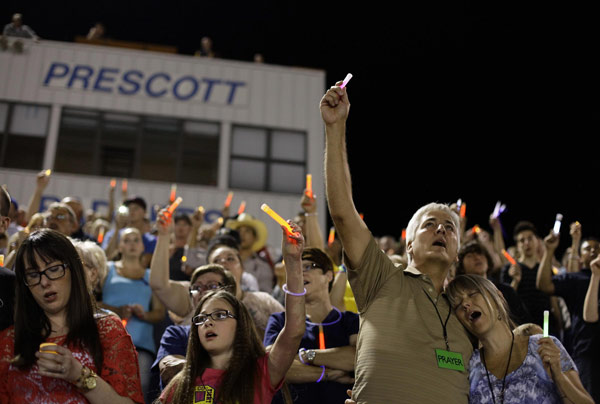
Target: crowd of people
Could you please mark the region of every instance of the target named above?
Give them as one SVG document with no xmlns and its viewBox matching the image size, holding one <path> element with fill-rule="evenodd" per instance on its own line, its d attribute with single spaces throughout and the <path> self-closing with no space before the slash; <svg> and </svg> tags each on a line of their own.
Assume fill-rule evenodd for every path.
<svg viewBox="0 0 600 404">
<path fill-rule="evenodd" d="M 477 226 L 469 227 L 459 204 L 429 203 L 415 212 L 400 240 L 390 236 L 374 237 L 354 206 L 344 138 L 350 98 L 340 82 L 325 93 L 320 106 L 326 132 L 325 176 L 328 208 L 338 237 L 324 240 L 314 195 L 306 191 L 299 195 L 299 212 L 282 231 L 281 254 L 267 244 L 266 224 L 247 213 L 231 214 L 224 205 L 221 220 L 206 224 L 202 208 L 187 216 L 161 207 L 153 224 L 144 197 L 123 195 L 117 204 L 114 186 L 108 189 L 109 215 L 87 210 L 74 194 L 37 212 L 51 176 L 41 171 L 27 208 L 22 208 L 3 187 L 0 193 L 0 234 L 4 234 L 3 263 L 0 273 L 0 403 L 72 402 L 209 403 L 395 403 L 600 403 L 599 326 L 600 241 L 583 235 L 583 225 L 575 221 L 567 229 L 573 243 L 561 261 L 555 258 L 560 233 L 539 234 L 533 222 L 521 221 L 514 227 L 512 241 L 504 238 L 498 210 L 490 214 L 490 232 Z"/>
</svg>

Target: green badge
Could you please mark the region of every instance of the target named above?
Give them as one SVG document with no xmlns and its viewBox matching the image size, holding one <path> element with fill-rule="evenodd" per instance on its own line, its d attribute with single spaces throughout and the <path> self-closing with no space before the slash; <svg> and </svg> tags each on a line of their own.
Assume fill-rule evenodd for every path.
<svg viewBox="0 0 600 404">
<path fill-rule="evenodd" d="M 461 353 L 449 351 L 441 349 L 435 349 L 436 358 L 438 365 L 438 367 L 448 369 L 461 371 L 465 371 L 465 368 Z"/>
</svg>

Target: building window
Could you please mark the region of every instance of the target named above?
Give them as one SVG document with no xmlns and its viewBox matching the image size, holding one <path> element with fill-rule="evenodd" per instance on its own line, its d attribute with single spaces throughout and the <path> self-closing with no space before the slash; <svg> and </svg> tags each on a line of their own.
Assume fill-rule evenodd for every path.
<svg viewBox="0 0 600 404">
<path fill-rule="evenodd" d="M 94 175 L 208 185 L 216 185 L 217 179 L 220 125 L 215 123 L 192 121 L 170 118 L 85 110 L 65 107 L 62 114 L 58 140 L 55 167 L 56 171 Z"/>
<path fill-rule="evenodd" d="M 50 110 L 48 106 L 24 104 L 0 103 L 0 131 L 1 136 L 0 159 L 0 165 L 4 167 L 26 169 L 41 170 L 42 166 L 50 115 Z"/>
<path fill-rule="evenodd" d="M 306 134 L 301 132 L 268 129 L 250 127 L 234 126 L 232 132 L 231 161 L 229 187 L 251 190 L 290 193 L 298 193 L 303 191 L 306 168 Z"/>
</svg>

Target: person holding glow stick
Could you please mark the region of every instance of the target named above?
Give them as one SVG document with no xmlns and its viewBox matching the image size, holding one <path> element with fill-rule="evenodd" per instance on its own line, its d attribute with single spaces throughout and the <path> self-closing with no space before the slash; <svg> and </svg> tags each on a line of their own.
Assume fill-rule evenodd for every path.
<svg viewBox="0 0 600 404">
<path fill-rule="evenodd" d="M 593 278 L 593 263 L 597 256 L 597 246 L 594 254 L 589 254 L 584 248 L 594 245 L 598 246 L 598 241 L 591 239 L 587 240 L 582 244 L 583 268 L 577 272 L 569 272 L 553 276 L 552 271 L 552 262 L 559 243 L 559 237 L 553 229 L 549 233 L 544 240 L 545 252 L 541 262 L 537 277 L 537 284 L 538 289 L 550 296 L 557 296 L 563 298 L 570 314 L 571 326 L 568 330 L 568 339 L 571 343 L 570 351 L 579 371 L 582 383 L 595 400 L 600 402 L 600 368 L 595 364 L 600 354 L 600 333 L 596 324 L 592 324 L 586 321 L 584 308 L 586 296 Z"/>
<path fill-rule="evenodd" d="M 511 284 L 531 314 L 532 321 L 542 327 L 543 311 L 548 310 L 552 315 L 550 321 L 550 333 L 553 335 L 560 335 L 560 323 L 557 317 L 561 314 L 556 301 L 552 302 L 550 297 L 536 287 L 536 281 L 538 274 L 541 269 L 540 258 L 538 255 L 539 241 L 536 227 L 530 222 L 526 221 L 522 221 L 517 223 L 513 231 L 518 253 L 516 259 L 517 265 L 508 264 L 502 269 L 500 281 Z"/>
<path fill-rule="evenodd" d="M 592 273 L 584 303 L 583 314 L 584 321 L 589 325 L 598 327 L 600 303 L 599 293 L 600 283 L 600 257 L 596 257 L 590 264 Z M 596 402 L 600 402 L 599 383 L 600 377 L 600 373 L 597 366 L 592 367 L 592 375 L 591 380 L 593 384 L 591 393 Z M 598 332 L 598 328 L 596 328 L 595 341 L 597 342 L 599 337 Z M 598 357 L 597 350 L 593 357 L 594 358 Z M 597 349 L 599 345 L 595 342 L 594 347 Z"/>
<path fill-rule="evenodd" d="M 287 283 L 285 312 L 287 318 L 283 329 L 269 352 L 265 351 L 252 324 L 252 319 L 247 308 L 232 294 L 222 291 L 212 292 L 203 297 L 194 312 L 186 357 L 187 364 L 165 389 L 159 400 L 162 404 L 190 402 L 199 391 L 210 391 L 214 393 L 214 402 L 231 403 L 270 403 L 275 392 L 280 389 L 287 372 L 297 353 L 297 349 L 304 330 L 305 306 L 302 282 L 301 254 L 303 247 L 303 239 L 299 230 L 291 233 L 283 232 L 282 252 L 287 263 L 286 270 Z"/>
<path fill-rule="evenodd" d="M 351 373 L 354 369 L 355 350 L 358 331 L 358 315 L 349 311 L 344 312 L 333 306 L 330 299 L 330 291 L 333 284 L 333 261 L 319 248 L 305 248 L 302 254 L 303 282 L 306 289 L 306 330 L 300 344 L 300 349 L 286 377 L 294 403 L 318 404 L 341 403 L 345 397 L 346 390 L 352 387 L 353 380 Z M 286 313 L 276 313 L 271 315 L 265 332 L 264 343 L 268 351 L 277 338 L 285 323 Z M 283 403 L 283 398 L 279 393 L 273 400 L 274 404 Z"/>
<path fill-rule="evenodd" d="M 515 325 L 510 318 L 510 313 L 506 302 L 492 282 L 478 275 L 459 275 L 447 286 L 447 294 L 456 315 L 467 330 L 478 339 L 478 349 L 474 351 L 469 364 L 469 379 L 470 387 L 469 402 L 474 404 L 483 402 L 511 404 L 532 403 L 572 403 L 589 404 L 594 402 L 581 383 L 575 364 L 558 339 L 554 336 L 546 337 L 542 335 L 517 335 L 514 331 Z"/>
<path fill-rule="evenodd" d="M 466 367 L 472 352 L 472 347 L 465 329 L 454 315 L 442 290 L 451 266 L 455 263 L 460 242 L 460 218 L 448 205 L 428 204 L 418 209 L 408 224 L 406 245 L 409 266 L 403 270 L 395 266 L 379 248 L 353 203 L 350 173 L 346 149 L 346 125 L 350 104 L 346 87 L 340 89 L 341 81 L 326 92 L 320 103 L 321 116 L 325 124 L 326 139 L 325 166 L 327 199 L 330 213 L 344 249 L 349 278 L 361 318 L 361 328 L 357 343 L 355 382 L 353 396 L 357 402 L 381 403 L 404 402 L 463 404 L 468 402 L 469 387 Z"/>
</svg>

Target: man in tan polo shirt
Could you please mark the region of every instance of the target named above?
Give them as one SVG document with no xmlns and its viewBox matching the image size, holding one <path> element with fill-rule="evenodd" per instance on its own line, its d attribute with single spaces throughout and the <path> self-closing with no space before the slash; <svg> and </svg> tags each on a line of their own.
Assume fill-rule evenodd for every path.
<svg viewBox="0 0 600 404">
<path fill-rule="evenodd" d="M 339 82 L 322 97 L 320 108 L 326 131 L 326 147 L 325 164 L 327 196 L 331 216 L 343 245 L 349 278 L 361 318 L 357 349 L 353 399 L 360 404 L 404 403 L 408 404 L 439 403 L 449 404 L 468 403 L 469 388 L 467 367 L 472 353 L 472 347 L 466 332 L 453 313 L 443 290 L 443 283 L 453 262 L 457 259 L 459 243 L 459 217 L 447 205 L 437 204 L 425 205 L 416 212 L 407 227 L 407 251 L 410 265 L 404 270 L 396 267 L 378 247 L 369 230 L 361 219 L 353 203 L 350 174 L 346 156 L 345 127 L 350 105 L 346 89 L 339 87 Z"/>
</svg>

